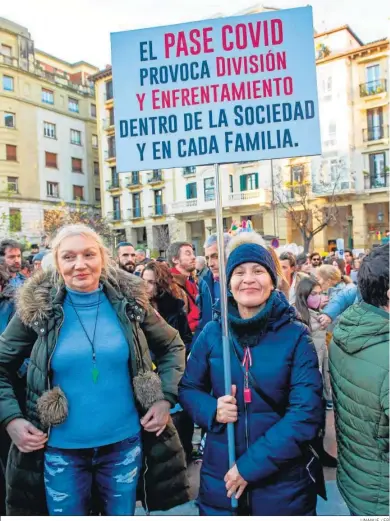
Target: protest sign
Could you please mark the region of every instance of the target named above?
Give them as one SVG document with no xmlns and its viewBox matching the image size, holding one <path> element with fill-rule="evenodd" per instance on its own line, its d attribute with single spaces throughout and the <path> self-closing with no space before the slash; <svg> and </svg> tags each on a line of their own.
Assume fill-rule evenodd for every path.
<svg viewBox="0 0 390 521">
<path fill-rule="evenodd" d="M 299 8 L 241 16 L 208 20 L 171 26 L 121 32 L 111 34 L 117 164 L 118 172 L 164 168 L 312 155 L 321 154 L 312 15 L 311 7 Z"/>
</svg>

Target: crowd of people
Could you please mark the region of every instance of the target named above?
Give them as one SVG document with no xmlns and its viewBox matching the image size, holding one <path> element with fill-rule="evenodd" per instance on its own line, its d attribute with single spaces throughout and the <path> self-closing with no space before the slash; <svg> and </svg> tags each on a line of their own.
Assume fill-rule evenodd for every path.
<svg viewBox="0 0 390 521">
<path fill-rule="evenodd" d="M 32 248 L 29 257 L 23 257 L 21 245 L 9 238 L 0 242 L 0 360 L 1 512 L 10 515 L 132 515 L 139 499 L 147 511 L 166 510 L 189 501 L 188 463 L 202 463 L 198 505 L 200 515 L 233 515 L 231 496 L 237 497 L 239 515 L 316 515 L 317 495 L 325 496 L 323 466 L 336 467 L 339 489 L 352 515 L 389 515 L 389 488 L 388 348 L 389 336 L 389 245 L 380 246 L 355 258 L 352 251 L 296 255 L 286 251 L 278 255 L 257 233 L 224 234 L 232 382 L 231 393 L 225 395 L 222 346 L 220 268 L 217 235 L 210 235 L 204 245 L 204 256 L 196 256 L 191 242 L 173 242 L 163 258 L 152 259 L 128 242 L 120 242 L 112 256 L 97 233 L 85 225 L 69 225 L 58 231 L 49 249 Z M 338 451 L 337 459 L 323 449 L 327 410 L 334 409 Z M 235 423 L 236 464 L 229 468 L 226 424 Z M 199 447 L 193 445 L 194 426 L 201 429 L 202 441 Z"/>
</svg>

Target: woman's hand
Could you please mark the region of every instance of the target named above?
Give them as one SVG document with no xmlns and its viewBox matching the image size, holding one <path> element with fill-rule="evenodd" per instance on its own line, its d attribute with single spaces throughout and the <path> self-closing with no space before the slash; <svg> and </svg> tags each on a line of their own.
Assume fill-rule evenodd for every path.
<svg viewBox="0 0 390 521">
<path fill-rule="evenodd" d="M 232 395 L 228 395 L 220 397 L 217 402 L 217 408 L 216 421 L 220 423 L 233 423 L 237 421 L 238 415 L 237 402 L 235 397 L 237 388 L 236 389 L 236 385 L 232 385 Z"/>
<path fill-rule="evenodd" d="M 332 322 L 332 320 L 329 316 L 325 314 L 321 314 L 319 317 L 319 321 L 322 329 L 326 329 Z"/>
<path fill-rule="evenodd" d="M 234 465 L 225 476 L 224 480 L 226 484 L 227 494 L 228 498 L 231 498 L 234 493 L 236 499 L 240 498 L 248 484 L 241 476 L 238 470 L 237 465 Z"/>
<path fill-rule="evenodd" d="M 36 427 L 26 420 L 21 418 L 13 419 L 7 426 L 6 429 L 13 442 L 22 453 L 27 453 L 39 450 L 44 448 L 44 446 L 48 439 L 46 434 L 38 429 Z"/>
<path fill-rule="evenodd" d="M 164 430 L 169 420 L 170 415 L 169 413 L 171 406 L 169 402 L 165 400 L 162 400 L 157 402 L 152 406 L 141 420 L 141 424 L 147 432 L 156 432 L 156 436 L 159 436 Z"/>
</svg>

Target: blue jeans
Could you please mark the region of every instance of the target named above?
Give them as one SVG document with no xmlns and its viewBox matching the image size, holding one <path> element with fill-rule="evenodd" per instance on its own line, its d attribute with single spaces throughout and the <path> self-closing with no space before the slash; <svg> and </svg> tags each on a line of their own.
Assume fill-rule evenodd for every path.
<svg viewBox="0 0 390 521">
<path fill-rule="evenodd" d="M 142 464 L 142 450 L 140 437 L 136 436 L 120 442 L 96 448 L 86 449 L 62 449 L 47 447 L 45 451 L 44 466 L 44 478 L 49 515 L 74 516 L 84 516 L 90 514 L 92 499 L 92 490 L 98 495 L 94 500 L 94 504 L 99 503 L 102 514 L 115 516 L 122 515 L 134 515 L 135 509 L 137 484 Z"/>
</svg>

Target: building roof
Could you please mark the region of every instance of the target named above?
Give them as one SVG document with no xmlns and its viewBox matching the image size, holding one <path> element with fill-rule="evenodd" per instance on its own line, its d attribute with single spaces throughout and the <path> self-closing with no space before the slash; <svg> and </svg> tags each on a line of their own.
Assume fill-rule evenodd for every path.
<svg viewBox="0 0 390 521">
<path fill-rule="evenodd" d="M 387 46 L 390 44 L 390 40 L 386 37 L 385 39 L 376 41 L 348 51 L 332 55 L 332 54 L 322 59 L 317 60 L 316 63 L 319 64 L 325 63 L 337 59 L 349 57 L 352 57 L 368 51 L 373 50 L 378 47 Z"/>
<path fill-rule="evenodd" d="M 322 37 L 333 33 L 338 32 L 345 30 L 347 30 L 355 39 L 360 45 L 364 45 L 363 41 L 362 41 L 350 27 L 348 24 L 342 26 L 331 29 L 330 30 L 315 34 L 315 38 Z"/>
<path fill-rule="evenodd" d="M 52 55 L 44 51 L 37 49 L 35 49 L 35 53 L 41 54 L 42 55 L 59 62 L 69 67 L 75 67 L 83 65 L 85 65 L 96 70 L 96 71 L 100 70 L 95 66 L 89 63 L 84 61 L 80 61 L 73 63 L 68 62 L 62 59 Z"/>
<path fill-rule="evenodd" d="M 112 75 L 112 68 L 111 66 L 107 66 L 106 68 L 102 70 L 91 76 L 90 75 L 90 80 L 95 82 L 106 77 L 108 77 Z"/>
</svg>

